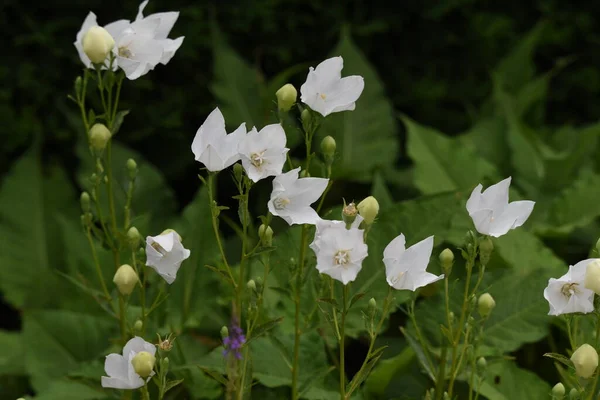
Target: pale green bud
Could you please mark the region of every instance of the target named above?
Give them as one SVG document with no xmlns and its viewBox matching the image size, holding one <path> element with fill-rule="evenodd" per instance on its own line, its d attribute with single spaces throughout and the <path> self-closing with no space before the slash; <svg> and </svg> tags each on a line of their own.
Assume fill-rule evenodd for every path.
<svg viewBox="0 0 600 400">
<path fill-rule="evenodd" d="M 487 235 L 481 242 L 479 246 L 480 256 L 480 261 L 483 266 L 487 265 L 490 259 L 492 252 L 494 248 L 491 238 Z"/>
<path fill-rule="evenodd" d="M 572 388 L 569 393 L 569 400 L 578 400 L 579 398 L 579 393 L 576 388 Z"/>
<path fill-rule="evenodd" d="M 133 330 L 136 332 L 141 332 L 143 328 L 143 322 L 139 319 L 134 323 L 133 328 Z"/>
<path fill-rule="evenodd" d="M 133 358 L 131 362 L 134 369 L 137 374 L 144 379 L 148 377 L 153 371 L 156 360 L 155 356 L 148 352 L 143 351 L 136 354 Z"/>
<path fill-rule="evenodd" d="M 103 151 L 111 138 L 111 134 L 108 128 L 104 124 L 98 123 L 93 125 L 90 129 L 89 134 L 89 138 L 92 148 L 98 151 Z"/>
<path fill-rule="evenodd" d="M 477 371 L 479 375 L 483 375 L 484 374 L 487 367 L 487 362 L 485 358 L 484 357 L 480 357 L 477 361 L 476 368 L 477 366 Z"/>
<path fill-rule="evenodd" d="M 309 127 L 312 121 L 312 118 L 310 110 L 305 108 L 301 113 L 301 118 L 302 124 L 305 130 Z"/>
<path fill-rule="evenodd" d="M 333 162 L 336 150 L 336 143 L 335 139 L 331 136 L 326 136 L 321 142 L 320 147 L 324 160 L 327 165 L 331 165 Z"/>
<path fill-rule="evenodd" d="M 92 26 L 85 34 L 82 40 L 82 47 L 84 52 L 92 62 L 96 64 L 103 63 L 113 48 L 115 43 L 111 35 L 103 28 L 99 26 Z"/>
<path fill-rule="evenodd" d="M 220 331 L 221 337 L 224 339 L 229 336 L 228 326 L 223 326 Z"/>
<path fill-rule="evenodd" d="M 443 270 L 447 277 L 450 274 L 452 267 L 454 259 L 454 255 L 452 251 L 448 248 L 445 248 L 439 255 L 439 260 Z"/>
<path fill-rule="evenodd" d="M 133 180 L 137 177 L 138 169 L 136 161 L 131 158 L 127 160 L 126 165 L 128 171 L 129 179 Z"/>
<path fill-rule="evenodd" d="M 128 295 L 132 292 L 136 285 L 139 281 L 139 278 L 135 271 L 131 266 L 127 264 L 122 264 L 118 269 L 114 276 L 113 281 L 122 295 Z"/>
<path fill-rule="evenodd" d="M 451 400 L 449 394 L 446 392 L 444 392 L 443 395 L 443 400 Z"/>
<path fill-rule="evenodd" d="M 342 210 L 342 218 L 345 223 L 348 229 L 355 220 L 358 213 L 358 209 L 353 201 L 347 205 L 344 206 Z"/>
<path fill-rule="evenodd" d="M 243 168 L 241 164 L 239 163 L 237 163 L 233 165 L 233 171 L 235 179 L 239 182 L 243 181 L 242 180 L 243 174 Z"/>
<path fill-rule="evenodd" d="M 587 378 L 591 377 L 594 373 L 598 365 L 598 354 L 594 348 L 590 345 L 586 343 L 582 345 L 572 354 L 571 359 L 575 368 L 577 375 L 583 378 Z"/>
<path fill-rule="evenodd" d="M 566 392 L 564 385 L 560 382 L 559 381 L 552 389 L 552 399 L 555 400 L 561 400 L 563 399 Z"/>
<path fill-rule="evenodd" d="M 131 247 L 135 249 L 136 248 L 138 247 L 141 239 L 141 235 L 136 227 L 132 227 L 128 230 L 127 234 L 127 238 Z"/>
<path fill-rule="evenodd" d="M 80 199 L 81 207 L 83 212 L 88 212 L 90 209 L 90 197 L 88 193 L 84 191 L 84 192 L 81 193 Z"/>
<path fill-rule="evenodd" d="M 278 104 L 279 109 L 286 112 L 289 111 L 296 102 L 297 96 L 297 91 L 293 85 L 288 83 L 281 87 L 276 93 Z"/>
<path fill-rule="evenodd" d="M 256 291 L 256 285 L 255 281 L 251 279 L 251 280 L 248 281 L 246 286 L 247 286 L 248 289 L 252 291 Z"/>
<path fill-rule="evenodd" d="M 495 301 L 492 296 L 488 293 L 483 293 L 479 298 L 477 302 L 478 306 L 478 311 L 481 317 L 485 318 L 489 316 L 496 304 Z"/>
<path fill-rule="evenodd" d="M 262 223 L 259 228 L 258 233 L 260 239 L 263 246 L 268 247 L 272 246 L 273 231 L 271 227 L 270 226 L 266 226 Z"/>
<path fill-rule="evenodd" d="M 585 277 L 584 282 L 584 287 L 593 291 L 597 294 L 600 294 L 600 260 L 596 260 L 590 263 L 589 263 L 586 269 Z"/>
<path fill-rule="evenodd" d="M 357 206 L 358 210 L 360 214 L 363 218 L 366 225 L 372 225 L 379 211 L 379 204 L 375 197 L 369 196 L 360 202 Z"/>
<path fill-rule="evenodd" d="M 377 303 L 375 299 L 376 298 L 371 298 L 368 303 L 369 308 L 372 312 L 373 311 L 377 308 Z"/>
</svg>

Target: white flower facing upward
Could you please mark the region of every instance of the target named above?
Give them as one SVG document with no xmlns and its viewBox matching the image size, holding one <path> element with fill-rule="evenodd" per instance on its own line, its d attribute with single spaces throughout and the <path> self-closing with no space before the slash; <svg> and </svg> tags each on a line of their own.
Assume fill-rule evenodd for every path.
<svg viewBox="0 0 600 400">
<path fill-rule="evenodd" d="M 405 248 L 405 236 L 401 233 L 385 247 L 383 260 L 386 270 L 386 278 L 389 285 L 395 289 L 400 290 L 408 290 L 415 291 L 416 289 L 437 281 L 443 279 L 444 275 L 437 276 L 426 271 L 431 255 L 435 238 L 431 236 L 419 242 L 408 248 Z"/>
<path fill-rule="evenodd" d="M 517 201 L 509 203 L 509 188 L 511 181 L 510 177 L 489 187 L 482 193 L 482 185 L 480 184 L 475 188 L 467 202 L 466 207 L 471 217 L 478 232 L 482 234 L 495 237 L 499 237 L 505 234 L 510 230 L 521 226 L 529 217 L 536 203 L 532 201 Z"/>
<path fill-rule="evenodd" d="M 306 82 L 301 87 L 301 101 L 307 105 L 313 110 L 319 113 L 325 117 L 331 113 L 355 109 L 355 103 L 360 96 L 364 88 L 364 79 L 360 76 L 350 76 L 341 78 L 341 71 L 343 67 L 343 61 L 342 57 L 338 56 L 326 60 L 320 63 L 316 68 L 310 67 Z"/>
<path fill-rule="evenodd" d="M 228 135 L 226 131 L 224 118 L 219 108 L 215 108 L 198 130 L 192 144 L 191 149 L 195 156 L 195 160 L 203 163 L 208 170 L 213 172 L 220 171 L 230 166 L 240 159 L 238 148 L 240 141 L 245 138 L 246 134 L 245 124 L 243 123 L 233 132 Z"/>
<path fill-rule="evenodd" d="M 597 259 L 587 259 L 577 263 L 573 266 L 569 266 L 568 272 L 558 279 L 550 278 L 548 285 L 544 291 L 544 298 L 548 301 L 550 308 L 549 315 L 558 315 L 570 313 L 588 313 L 594 311 L 594 292 L 584 287 L 585 278 L 587 266 Z"/>
<path fill-rule="evenodd" d="M 298 224 L 315 224 L 320 218 L 317 213 L 310 205 L 319 199 L 327 187 L 329 180 L 322 178 L 298 178 L 300 167 L 286 173 L 276 176 L 273 182 L 273 189 L 270 200 L 268 203 L 268 208 L 271 213 L 284 219 L 289 225 Z"/>
<path fill-rule="evenodd" d="M 272 124 L 265 126 L 259 133 L 254 127 L 241 141 L 238 148 L 243 166 L 248 176 L 252 181 L 256 182 L 269 176 L 275 176 L 281 174 L 286 159 L 286 155 L 289 150 L 286 146 L 286 137 L 285 132 L 280 124 Z"/>
<path fill-rule="evenodd" d="M 176 278 L 176 274 L 180 267 L 182 262 L 190 256 L 190 250 L 184 248 L 181 242 L 181 238 L 174 230 L 168 230 L 155 237 L 148 236 L 146 239 L 146 252 L 147 258 L 146 265 L 154 269 L 169 284 L 173 283 Z"/>
<path fill-rule="evenodd" d="M 140 337 L 136 336 L 128 341 L 124 347 L 122 355 L 114 353 L 107 356 L 105 360 L 105 371 L 108 376 L 101 377 L 101 384 L 103 388 L 126 389 L 136 389 L 141 387 L 154 375 L 153 371 L 146 380 L 142 379 L 135 371 L 132 361 L 135 356 L 141 352 L 147 352 L 154 356 L 156 352 L 155 345 L 145 341 Z"/>
<path fill-rule="evenodd" d="M 364 231 L 355 227 L 351 227 L 351 229 L 346 229 L 344 223 L 340 221 L 332 221 L 320 220 L 316 222 L 317 230 L 314 241 L 310 246 L 317 256 L 317 268 L 319 272 L 327 275 L 341 282 L 345 285 L 355 280 L 362 267 L 362 261 L 368 256 L 368 248 L 364 241 Z"/>
</svg>

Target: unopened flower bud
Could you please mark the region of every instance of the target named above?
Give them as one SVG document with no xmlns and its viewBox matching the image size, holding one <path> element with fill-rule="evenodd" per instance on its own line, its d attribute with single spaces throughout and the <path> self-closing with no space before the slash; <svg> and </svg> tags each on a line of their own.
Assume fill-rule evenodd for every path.
<svg viewBox="0 0 600 400">
<path fill-rule="evenodd" d="M 366 225 L 372 225 L 379 211 L 379 205 L 377 200 L 373 196 L 369 196 L 360 202 L 357 206 L 358 210 L 360 214 L 363 218 Z"/>
<path fill-rule="evenodd" d="M 104 124 L 98 123 L 93 125 L 90 129 L 89 134 L 89 138 L 92 148 L 98 151 L 103 151 L 105 148 L 111 137 L 111 134 L 108 128 Z"/>
<path fill-rule="evenodd" d="M 297 95 L 297 91 L 293 85 L 288 83 L 281 87 L 276 93 L 278 104 L 279 109 L 286 112 L 290 110 L 292 106 L 296 103 Z"/>
<path fill-rule="evenodd" d="M 564 385 L 560 382 L 559 381 L 552 389 L 552 400 L 561 400 L 563 399 L 566 392 Z"/>
<path fill-rule="evenodd" d="M 569 393 L 569 400 L 578 400 L 579 398 L 579 393 L 576 388 L 572 388 Z"/>
<path fill-rule="evenodd" d="M 263 246 L 268 247 L 272 246 L 273 231 L 271 227 L 270 226 L 266 226 L 262 223 L 259 228 L 258 233 L 260 239 Z"/>
<path fill-rule="evenodd" d="M 485 318 L 489 316 L 496 304 L 495 301 L 492 296 L 488 293 L 483 293 L 479 298 L 477 304 L 478 302 L 478 311 L 481 317 Z"/>
<path fill-rule="evenodd" d="M 374 311 L 377 307 L 377 303 L 375 299 L 373 298 L 371 298 L 368 303 L 368 306 L 371 311 Z"/>
<path fill-rule="evenodd" d="M 165 352 L 167 352 L 171 351 L 173 347 L 173 343 L 175 339 L 174 337 L 173 339 L 171 334 L 167 335 L 163 340 L 159 334 L 157 334 L 158 336 L 158 343 L 157 345 L 159 349 Z"/>
<path fill-rule="evenodd" d="M 77 97 L 79 98 L 82 94 L 82 80 L 81 76 L 77 76 L 74 83 L 74 89 Z"/>
<path fill-rule="evenodd" d="M 150 353 L 145 351 L 141 351 L 134 356 L 131 362 L 136 373 L 141 377 L 145 379 L 152 373 L 156 360 L 155 356 Z"/>
<path fill-rule="evenodd" d="M 431 394 L 430 391 L 427 391 L 425 395 L 425 396 L 424 400 L 432 400 Z"/>
<path fill-rule="evenodd" d="M 243 168 L 241 164 L 239 163 L 235 163 L 233 166 L 233 173 L 236 180 L 236 181 L 241 182 L 243 175 Z"/>
<path fill-rule="evenodd" d="M 445 391 L 443 394 L 443 400 L 451 400 L 449 395 L 448 392 Z"/>
<path fill-rule="evenodd" d="M 221 337 L 224 339 L 228 337 L 229 337 L 229 333 L 228 328 L 227 326 L 223 326 L 220 331 Z"/>
<path fill-rule="evenodd" d="M 84 52 L 93 63 L 98 64 L 103 62 L 113 48 L 115 43 L 113 37 L 109 34 L 107 30 L 99 26 L 92 26 L 85 34 L 82 40 L 82 47 Z"/>
<path fill-rule="evenodd" d="M 477 361 L 476 368 L 477 366 L 477 371 L 480 376 L 484 374 L 487 367 L 487 362 L 485 358 L 484 357 L 480 357 Z"/>
<path fill-rule="evenodd" d="M 139 281 L 139 278 L 135 271 L 131 266 L 127 264 L 122 264 L 118 269 L 114 276 L 113 281 L 122 295 L 128 295 L 132 292 L 136 285 Z"/>
<path fill-rule="evenodd" d="M 80 197 L 80 201 L 81 207 L 83 212 L 88 212 L 90 209 L 90 197 L 88 193 L 86 192 L 82 192 Z"/>
<path fill-rule="evenodd" d="M 597 294 L 600 294 L 600 260 L 596 260 L 590 263 L 589 263 L 586 269 L 584 284 L 584 287 L 593 291 Z"/>
<path fill-rule="evenodd" d="M 247 286 L 248 289 L 252 291 L 256 291 L 256 285 L 255 281 L 251 279 L 251 280 L 248 281 L 246 286 Z"/>
<path fill-rule="evenodd" d="M 572 354 L 571 359 L 575 368 L 577 375 L 583 378 L 587 378 L 591 377 L 594 373 L 598 365 L 598 354 L 594 348 L 590 345 L 586 343 L 582 345 Z"/>
<path fill-rule="evenodd" d="M 331 165 L 333 162 L 336 150 L 336 143 L 335 139 L 331 136 L 326 136 L 321 142 L 320 147 L 322 154 L 324 160 L 327 165 Z"/>
<path fill-rule="evenodd" d="M 131 247 L 135 249 L 139 246 L 141 238 L 141 236 L 137 228 L 136 227 L 132 227 L 128 230 L 127 234 L 127 238 Z"/>
<path fill-rule="evenodd" d="M 342 218 L 345 223 L 348 229 L 355 220 L 358 213 L 358 209 L 353 201 L 347 205 L 344 206 L 342 210 Z"/>
<path fill-rule="evenodd" d="M 454 259 L 454 255 L 452 251 L 448 248 L 445 248 L 439 255 L 439 260 L 443 270 L 447 277 L 450 274 L 452 267 Z"/>
<path fill-rule="evenodd" d="M 133 180 L 137 177 L 138 169 L 136 161 L 131 158 L 127 160 L 126 165 L 128 171 L 129 179 Z"/>
<path fill-rule="evenodd" d="M 143 328 L 143 322 L 139 319 L 134 323 L 133 328 L 133 330 L 136 332 L 141 332 Z"/>
<path fill-rule="evenodd" d="M 305 108 L 301 113 L 301 119 L 304 130 L 307 131 L 310 126 L 312 122 L 312 118 L 311 113 L 309 109 Z"/>
<path fill-rule="evenodd" d="M 168 357 L 166 357 L 162 359 L 161 364 L 161 369 L 166 371 L 167 370 L 168 370 L 170 363 L 170 361 Z"/>
<path fill-rule="evenodd" d="M 481 242 L 479 246 L 480 254 L 480 261 L 483 266 L 487 265 L 490 259 L 492 252 L 494 248 L 491 238 L 487 235 Z"/>
</svg>

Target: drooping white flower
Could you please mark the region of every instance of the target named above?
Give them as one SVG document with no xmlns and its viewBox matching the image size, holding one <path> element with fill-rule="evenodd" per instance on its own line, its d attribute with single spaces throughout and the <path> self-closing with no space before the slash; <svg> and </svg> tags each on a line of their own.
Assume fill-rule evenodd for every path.
<svg viewBox="0 0 600 400">
<path fill-rule="evenodd" d="M 272 124 L 266 126 L 259 132 L 253 127 L 240 143 L 238 148 L 243 166 L 248 176 L 252 181 L 256 182 L 269 176 L 275 176 L 281 174 L 286 159 L 286 155 L 289 150 L 286 146 L 286 137 L 285 132 L 280 124 Z"/>
<path fill-rule="evenodd" d="M 220 171 L 228 167 L 240 159 L 238 148 L 240 141 L 245 138 L 246 134 L 245 123 L 242 123 L 235 131 L 228 135 L 226 131 L 224 118 L 219 108 L 215 108 L 198 130 L 192 144 L 191 149 L 195 156 L 195 160 L 204 164 L 209 171 Z"/>
<path fill-rule="evenodd" d="M 152 268 L 170 284 L 176 279 L 176 274 L 180 267 L 182 262 L 190 256 L 190 250 L 184 248 L 181 242 L 181 238 L 174 230 L 168 230 L 155 237 L 148 236 L 146 239 L 146 252 L 147 258 L 146 265 Z"/>
<path fill-rule="evenodd" d="M 307 105 L 313 110 L 318 112 L 324 116 L 337 112 L 355 109 L 355 103 L 360 96 L 364 88 L 364 79 L 360 76 L 350 76 L 341 78 L 341 71 L 343 67 L 343 61 L 342 57 L 338 56 L 326 60 L 320 63 L 316 68 L 310 67 L 306 82 L 301 87 L 301 101 Z"/>
<path fill-rule="evenodd" d="M 510 230 L 521 226 L 529 217 L 536 203 L 532 201 L 517 201 L 509 203 L 509 188 L 511 181 L 510 177 L 489 187 L 482 193 L 482 185 L 480 184 L 475 188 L 467 202 L 466 207 L 471 217 L 478 232 L 488 236 L 499 237 L 505 234 Z"/>
<path fill-rule="evenodd" d="M 368 248 L 364 241 L 364 231 L 357 228 L 346 229 L 344 224 L 333 224 L 329 221 L 320 220 L 316 222 L 318 232 L 315 236 L 315 239 L 311 246 L 317 257 L 317 268 L 319 272 L 330 276 L 334 279 L 340 281 L 345 285 L 355 280 L 362 267 L 362 261 L 368 256 Z"/>
<path fill-rule="evenodd" d="M 310 205 L 319 199 L 325 190 L 329 181 L 328 179 L 320 178 L 298 178 L 300 167 L 286 173 L 276 176 L 273 182 L 273 189 L 270 200 L 268 203 L 268 208 L 271 213 L 284 219 L 289 225 L 298 224 L 314 224 L 320 219 L 317 213 Z"/>
<path fill-rule="evenodd" d="M 149 1 L 147 0 L 140 4 L 137 16 L 135 21 L 145 20 L 148 21 L 158 21 L 158 25 L 153 38 L 163 47 L 163 53 L 160 62 L 161 64 L 166 65 L 170 60 L 181 45 L 185 37 L 179 37 L 175 39 L 168 39 L 168 36 L 179 16 L 179 12 L 174 11 L 151 14 L 145 17 L 143 15 L 143 11 Z"/>
<path fill-rule="evenodd" d="M 154 371 L 149 375 L 146 381 L 137 374 L 132 363 L 133 358 L 140 352 L 146 352 L 154 356 L 156 352 L 156 347 L 152 344 L 143 340 L 142 338 L 136 336 L 128 341 L 124 347 L 122 355 L 114 353 L 107 356 L 105 360 L 105 371 L 108 376 L 101 377 L 101 384 L 103 388 L 126 389 L 136 389 L 141 387 L 154 375 Z"/>
<path fill-rule="evenodd" d="M 85 53 L 83 49 L 83 38 L 90 28 L 98 26 L 96 15 L 92 12 L 89 12 L 84 21 L 81 28 L 77 33 L 75 42 L 73 43 L 77 50 L 81 60 L 88 69 L 92 66 L 91 61 Z M 131 21 L 125 20 L 119 20 L 103 26 L 104 28 L 112 37 L 116 42 L 116 39 L 129 25 Z"/>
<path fill-rule="evenodd" d="M 444 275 L 437 276 L 426 271 L 431 255 L 435 238 L 431 236 L 419 242 L 408 248 L 405 248 L 405 236 L 401 233 L 387 245 L 384 251 L 384 256 L 383 260 L 386 270 L 386 278 L 389 285 L 398 290 L 409 290 L 414 291 L 419 288 L 444 278 Z"/>
<path fill-rule="evenodd" d="M 549 315 L 558 315 L 570 313 L 588 313 L 594 311 L 594 292 L 584 286 L 585 277 L 587 266 L 598 259 L 587 259 L 577 263 L 573 266 L 569 266 L 568 272 L 558 279 L 550 278 L 548 285 L 544 291 L 544 298 L 548 301 L 550 308 Z"/>
</svg>

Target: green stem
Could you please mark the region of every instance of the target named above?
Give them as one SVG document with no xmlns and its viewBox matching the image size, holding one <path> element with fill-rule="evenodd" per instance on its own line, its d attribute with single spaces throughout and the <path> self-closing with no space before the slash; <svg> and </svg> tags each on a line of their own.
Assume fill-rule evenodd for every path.
<svg viewBox="0 0 600 400">
<path fill-rule="evenodd" d="M 109 199 L 109 207 L 111 219 L 111 224 L 113 236 L 116 238 L 118 234 L 118 231 L 116 217 L 115 205 L 113 189 L 112 163 L 112 144 L 110 140 L 107 144 L 106 149 L 107 160 L 106 164 L 107 180 L 107 191 Z"/>
<path fill-rule="evenodd" d="M 301 335 L 302 334 L 300 324 L 301 298 L 301 292 L 303 277 L 303 268 L 304 266 L 307 241 L 308 225 L 304 224 L 302 227 L 300 252 L 296 278 L 295 298 L 294 339 L 293 364 L 292 369 L 292 399 L 297 400 L 299 395 L 298 390 L 299 358 L 299 351 Z"/>
<path fill-rule="evenodd" d="M 125 301 L 123 295 L 119 294 L 119 321 L 121 336 L 124 343 L 125 343 L 127 339 L 126 322 L 126 314 L 125 316 L 126 310 Z"/>
<path fill-rule="evenodd" d="M 103 80 L 101 72 L 101 68 L 97 67 L 96 68 L 98 83 L 98 87 L 100 94 L 102 105 L 106 113 L 107 110 L 107 105 L 105 99 L 104 93 Z M 108 123 L 108 118 L 107 121 Z"/>
<path fill-rule="evenodd" d="M 146 291 L 147 275 L 147 271 L 145 270 L 145 266 L 142 266 L 139 272 L 140 275 L 142 275 L 142 279 L 140 291 L 141 321 L 142 319 L 142 337 L 145 333 L 146 323 Z M 132 250 L 132 262 L 136 271 L 137 271 L 137 258 L 135 250 Z"/>
<path fill-rule="evenodd" d="M 149 391 L 148 393 L 147 385 L 145 385 L 140 388 L 141 394 L 141 399 L 144 400 L 150 400 Z"/>
<path fill-rule="evenodd" d="M 347 312 L 347 307 L 348 285 L 344 285 L 342 298 L 343 306 L 343 310 L 341 319 L 340 340 L 339 338 L 340 348 L 340 369 L 339 367 L 340 375 L 340 400 L 346 400 L 346 386 L 345 363 L 345 324 Z"/>
<path fill-rule="evenodd" d="M 239 280 L 236 293 L 236 311 L 238 314 L 238 318 L 241 322 L 242 298 L 242 292 L 245 287 L 246 277 L 246 273 L 245 269 L 246 265 L 247 257 L 246 251 L 248 242 L 247 238 L 248 236 L 248 229 L 249 223 L 248 218 L 249 210 L 248 206 L 249 198 L 249 193 L 251 186 L 249 182 L 246 189 L 243 194 L 243 199 L 239 205 L 243 207 L 242 214 L 243 214 L 242 227 L 243 234 L 242 239 L 242 244 L 240 265 Z"/>
<path fill-rule="evenodd" d="M 428 364 L 430 371 L 434 371 L 434 365 L 431 358 L 427 344 L 424 339 L 421 332 L 420 328 L 418 326 L 415 315 L 414 310 L 415 305 L 416 295 L 411 304 L 409 311 L 409 316 L 415 328 L 415 333 L 418 341 L 423 349 L 423 353 Z"/>
<path fill-rule="evenodd" d="M 598 346 L 600 342 L 600 313 L 597 313 L 596 330 L 595 346 L 596 350 L 598 350 Z M 592 388 L 590 392 L 589 400 L 592 400 L 594 397 L 598 383 L 598 381 L 600 376 L 600 372 L 597 371 L 596 374 Z"/>
<path fill-rule="evenodd" d="M 337 315 L 337 311 L 335 307 L 332 308 L 333 312 L 333 317 L 336 336 L 337 339 L 340 340 L 340 333 Z M 330 286 L 331 298 L 335 300 L 335 294 L 334 279 L 330 277 Z"/>
<path fill-rule="evenodd" d="M 90 248 L 92 252 L 93 259 L 98 277 L 99 280 L 106 299 L 110 303 L 112 307 L 111 296 L 105 282 L 101 268 L 97 254 L 91 235 L 91 231 L 89 227 L 86 230 L 86 234 Z"/>
</svg>

